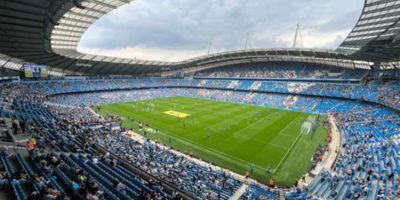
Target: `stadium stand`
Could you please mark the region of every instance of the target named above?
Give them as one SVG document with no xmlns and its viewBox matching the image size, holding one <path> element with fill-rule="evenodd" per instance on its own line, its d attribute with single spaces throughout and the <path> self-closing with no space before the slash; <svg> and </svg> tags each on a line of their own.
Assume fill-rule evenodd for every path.
<svg viewBox="0 0 400 200">
<path fill-rule="evenodd" d="M 224 80 L 202 79 L 189 80 L 179 79 L 109 79 L 107 80 L 95 79 L 93 80 L 85 80 L 34 82 L 28 85 L 32 88 L 38 88 L 43 87 L 46 94 L 50 95 L 61 93 L 73 93 L 95 91 L 104 91 L 117 89 L 119 90 L 136 89 L 146 87 L 176 87 L 180 86 L 191 87 L 197 87 L 221 89 L 227 88 L 248 91 L 252 91 L 256 90 L 262 92 L 267 92 L 287 94 L 310 95 L 320 97 L 332 97 L 366 101 L 376 103 L 395 108 L 400 108 L 400 99 L 398 91 L 396 89 L 400 84 L 395 81 L 391 81 L 384 83 L 377 81 L 373 81 L 367 84 L 340 83 L 324 82 L 301 82 L 279 81 L 239 80 Z M 257 85 L 256 89 L 253 85 Z"/>
<path fill-rule="evenodd" d="M 95 144 L 101 146 L 122 157 L 141 169 L 159 178 L 168 177 L 167 181 L 193 196 L 208 198 L 215 195 L 216 199 L 228 199 L 242 183 L 227 174 L 211 170 L 176 156 L 167 149 L 160 149 L 150 142 L 144 144 L 134 143 L 124 140 L 120 134 L 110 132 L 105 124 L 119 119 L 115 118 L 108 119 L 100 118 L 87 110 L 84 106 L 172 96 L 186 96 L 260 105 L 318 113 L 334 113 L 341 131 L 344 141 L 341 154 L 332 171 L 321 173 L 307 189 L 305 193 L 298 191 L 287 195 L 288 199 L 308 197 L 335 198 L 393 198 L 399 195 L 399 137 L 399 117 L 396 111 L 383 105 L 398 106 L 396 94 L 382 101 L 378 94 L 393 93 L 395 83 L 391 82 L 378 90 L 375 82 L 365 85 L 326 83 L 295 83 L 307 86 L 305 90 L 292 91 L 288 85 L 292 83 L 272 82 L 263 82 L 257 91 L 248 89 L 255 83 L 240 80 L 233 84 L 229 81 L 213 80 L 145 79 L 96 79 L 92 80 L 67 80 L 8 83 L 2 85 L 2 100 L 12 106 L 4 105 L 1 110 L 1 116 L 15 119 L 26 123 L 23 127 L 29 127 L 37 143 L 37 149 L 23 152 L 28 156 L 21 158 L 20 151 L 3 150 L 2 160 L 9 178 L 17 171 L 23 173 L 24 181 L 16 182 L 11 179 L 7 179 L 12 185 L 17 196 L 42 195 L 74 195 L 67 186 L 74 187 L 89 187 L 88 185 L 96 184 L 97 191 L 102 191 L 101 195 L 108 198 L 134 198 L 140 195 L 153 195 L 167 198 L 174 194 L 164 192 L 157 184 L 146 182 L 119 165 L 119 163 L 96 151 Z M 267 189 L 252 184 L 241 198 L 246 199 L 256 199 L 260 196 L 275 198 L 279 196 L 275 190 Z M 32 177 L 40 176 L 47 183 L 45 192 L 24 190 L 25 184 L 35 184 Z M 116 177 L 121 184 L 130 186 L 122 192 L 112 188 L 111 177 Z M 353 94 L 367 94 L 371 103 L 359 101 L 368 97 L 354 95 L 349 99 L 348 87 L 370 92 L 353 91 Z M 23 159 L 36 161 L 34 174 Z M 21 167 L 10 167 L 9 159 L 15 156 Z M 104 127 L 93 131 L 83 128 L 86 124 L 92 126 L 100 124 Z M 73 178 L 81 175 L 90 178 L 91 182 L 83 182 Z M 81 169 L 75 175 L 67 169 Z M 49 95 L 49 104 L 43 104 L 46 98 L 44 94 Z M 157 162 L 146 160 L 154 156 L 158 157 Z M 124 177 L 134 177 L 139 181 L 125 180 Z M 176 164 L 174 168 L 169 167 L 172 162 Z M 61 160 L 51 160 L 59 156 Z M 271 90 L 276 93 L 264 93 Z M 79 191 L 79 195 L 88 193 Z M 229 91 L 225 89 L 234 85 Z M 108 168 L 112 162 L 113 169 Z M 303 96 L 312 92 L 311 96 Z M 145 186 L 151 185 L 152 190 Z M 370 91 L 376 91 L 376 96 Z M 178 176 L 180 181 L 176 182 Z"/>
</svg>

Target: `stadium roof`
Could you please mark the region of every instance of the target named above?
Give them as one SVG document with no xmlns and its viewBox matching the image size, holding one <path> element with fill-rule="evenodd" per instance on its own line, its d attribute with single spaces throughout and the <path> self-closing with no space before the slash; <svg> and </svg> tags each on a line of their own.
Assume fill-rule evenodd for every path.
<svg viewBox="0 0 400 200">
<path fill-rule="evenodd" d="M 359 20 L 354 28 L 338 49 L 338 51 L 355 59 L 377 62 L 382 62 L 399 61 L 400 55 L 400 0 L 366 0 L 363 10 Z"/>
<path fill-rule="evenodd" d="M 369 68 L 369 62 L 355 61 L 361 59 L 371 61 L 376 61 L 372 58 L 386 59 L 382 56 L 364 57 L 363 46 L 370 43 L 356 43 L 361 49 L 357 52 L 353 51 L 349 54 L 344 54 L 331 50 L 301 49 L 253 49 L 227 52 L 208 55 L 178 62 L 165 62 L 111 57 L 86 54 L 77 51 L 77 46 L 81 37 L 91 24 L 104 15 L 113 10 L 133 0 L 11 0 L 0 0 L 0 54 L 0 64 L 18 61 L 18 63 L 29 62 L 49 65 L 53 74 L 95 74 L 106 75 L 110 74 L 133 75 L 152 75 L 175 70 L 207 66 L 218 66 L 227 64 L 268 61 L 292 61 L 331 64 L 351 68 Z M 357 26 L 339 49 L 343 50 L 350 47 L 355 42 L 353 32 L 358 31 Z M 375 1 L 366 1 L 366 6 L 382 2 L 398 2 L 396 1 Z M 365 8 L 363 14 L 369 10 Z"/>
</svg>

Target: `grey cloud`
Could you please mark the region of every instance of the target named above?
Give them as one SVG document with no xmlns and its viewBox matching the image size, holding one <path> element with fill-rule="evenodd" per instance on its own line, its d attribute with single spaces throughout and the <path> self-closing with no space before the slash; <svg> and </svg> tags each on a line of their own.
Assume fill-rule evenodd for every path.
<svg viewBox="0 0 400 200">
<path fill-rule="evenodd" d="M 233 50 L 243 47 L 246 33 L 249 32 L 251 36 L 249 43 L 252 48 L 262 48 L 289 47 L 291 44 L 281 36 L 294 34 L 296 23 L 300 22 L 304 31 L 316 34 L 324 34 L 344 30 L 351 30 L 359 16 L 362 8 L 363 0 L 234 0 L 211 0 L 207 1 L 193 0 L 137 0 L 112 12 L 92 25 L 82 39 L 80 46 L 86 48 L 97 48 L 108 49 L 140 46 L 144 47 L 177 50 L 202 50 L 208 48 L 208 44 L 211 40 L 215 49 Z M 344 38 L 334 35 L 327 44 L 318 47 L 335 48 Z"/>
</svg>

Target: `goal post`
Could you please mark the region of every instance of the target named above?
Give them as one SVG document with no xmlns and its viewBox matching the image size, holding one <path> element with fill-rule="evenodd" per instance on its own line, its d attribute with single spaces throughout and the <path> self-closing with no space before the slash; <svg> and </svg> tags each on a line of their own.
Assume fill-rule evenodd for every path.
<svg viewBox="0 0 400 200">
<path fill-rule="evenodd" d="M 301 134 L 310 135 L 314 132 L 317 126 L 317 120 L 315 116 L 310 116 L 306 119 L 305 123 L 304 121 L 301 127 Z"/>
</svg>

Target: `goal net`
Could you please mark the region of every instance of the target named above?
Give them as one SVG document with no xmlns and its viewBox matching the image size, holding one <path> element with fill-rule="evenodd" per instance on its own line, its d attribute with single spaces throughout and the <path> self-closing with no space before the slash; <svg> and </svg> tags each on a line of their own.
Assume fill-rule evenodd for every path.
<svg viewBox="0 0 400 200">
<path fill-rule="evenodd" d="M 309 116 L 303 124 L 302 123 L 301 130 L 301 134 L 303 134 L 307 135 L 312 134 L 315 130 L 315 129 L 317 126 L 317 118 L 314 116 Z"/>
</svg>

